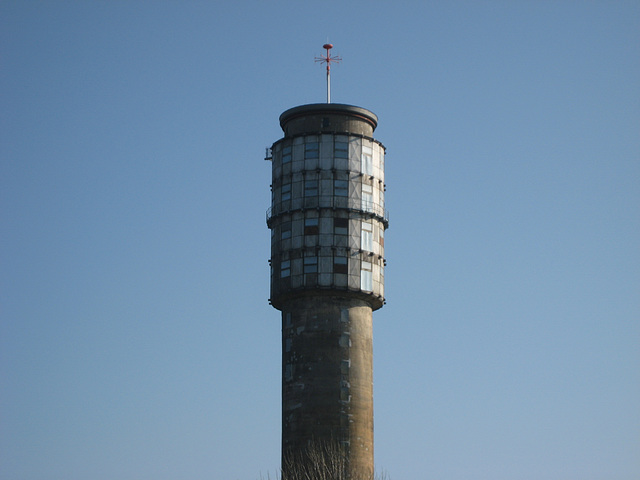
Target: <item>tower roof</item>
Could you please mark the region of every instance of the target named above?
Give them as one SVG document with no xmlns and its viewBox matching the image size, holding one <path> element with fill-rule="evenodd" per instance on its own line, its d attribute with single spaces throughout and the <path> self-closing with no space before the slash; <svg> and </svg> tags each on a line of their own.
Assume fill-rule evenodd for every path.
<svg viewBox="0 0 640 480">
<path fill-rule="evenodd" d="M 286 135 L 287 132 L 287 124 L 292 121 L 304 117 L 346 117 L 358 121 L 364 121 L 372 131 L 377 127 L 378 117 L 372 112 L 364 108 L 345 104 L 325 103 L 321 104 L 311 104 L 303 105 L 291 108 L 282 113 L 279 118 L 280 124 Z M 332 130 L 330 126 L 321 124 L 317 131 L 324 131 L 325 129 Z"/>
</svg>

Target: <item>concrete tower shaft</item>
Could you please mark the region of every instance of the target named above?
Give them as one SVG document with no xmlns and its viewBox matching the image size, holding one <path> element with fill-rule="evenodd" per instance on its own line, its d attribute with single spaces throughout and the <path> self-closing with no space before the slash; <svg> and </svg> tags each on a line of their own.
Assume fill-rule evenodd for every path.
<svg viewBox="0 0 640 480">
<path fill-rule="evenodd" d="M 373 472 L 372 311 L 384 305 L 384 232 L 388 225 L 388 216 L 384 206 L 384 146 L 372 137 L 377 121 L 375 114 L 363 108 L 338 104 L 312 104 L 289 109 L 280 116 L 280 123 L 285 135 L 272 145 L 272 203 L 267 213 L 267 223 L 271 231 L 271 304 L 282 312 L 282 396 L 282 440 L 283 468 L 287 456 L 300 457 L 312 442 L 339 444 L 347 456 L 352 472 Z"/>
</svg>

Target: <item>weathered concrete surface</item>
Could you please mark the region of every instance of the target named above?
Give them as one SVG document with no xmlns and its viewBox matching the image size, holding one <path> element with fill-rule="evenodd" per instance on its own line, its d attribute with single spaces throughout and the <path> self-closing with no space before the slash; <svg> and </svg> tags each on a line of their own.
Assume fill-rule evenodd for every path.
<svg viewBox="0 0 640 480">
<path fill-rule="evenodd" d="M 283 466 L 287 455 L 298 456 L 309 444 L 334 442 L 344 447 L 348 455 L 350 471 L 361 473 L 373 473 L 373 393 L 372 308 L 366 301 L 345 297 L 332 297 L 322 296 L 293 299 L 286 304 L 282 312 L 283 360 L 282 403 L 282 444 Z"/>
</svg>

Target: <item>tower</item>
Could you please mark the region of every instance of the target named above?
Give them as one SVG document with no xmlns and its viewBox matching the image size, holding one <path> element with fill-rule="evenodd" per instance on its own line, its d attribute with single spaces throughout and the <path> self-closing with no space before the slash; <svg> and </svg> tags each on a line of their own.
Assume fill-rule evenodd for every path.
<svg viewBox="0 0 640 480">
<path fill-rule="evenodd" d="M 271 231 L 271 304 L 282 313 L 282 443 L 283 475 L 287 478 L 288 459 L 304 462 L 307 450 L 314 445 L 336 445 L 346 459 L 352 476 L 373 474 L 373 387 L 372 312 L 384 305 L 384 233 L 388 225 L 388 216 L 384 206 L 384 146 L 372 137 L 378 117 L 368 110 L 354 106 L 328 103 L 297 106 L 285 111 L 279 118 L 285 136 L 272 145 L 268 157 L 272 162 L 272 203 L 267 212 L 267 224 Z"/>
</svg>

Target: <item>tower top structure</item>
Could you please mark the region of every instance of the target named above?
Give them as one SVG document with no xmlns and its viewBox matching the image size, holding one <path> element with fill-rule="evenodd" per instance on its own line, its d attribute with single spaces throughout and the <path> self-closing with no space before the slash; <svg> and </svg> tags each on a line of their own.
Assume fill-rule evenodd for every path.
<svg viewBox="0 0 640 480">
<path fill-rule="evenodd" d="M 378 123 L 378 117 L 372 112 L 364 108 L 352 105 L 320 103 L 297 106 L 289 109 L 282 113 L 279 118 L 280 124 L 286 136 L 293 136 L 305 133 L 348 133 L 371 137 Z"/>
<path fill-rule="evenodd" d="M 329 51 L 333 48 L 333 44 L 327 43 L 322 46 L 326 51 L 326 55 L 320 55 L 319 57 L 315 57 L 315 62 L 326 63 L 327 94 L 327 103 L 331 103 L 330 98 L 330 67 L 331 63 L 338 63 L 343 59 L 338 56 L 332 56 Z"/>
<path fill-rule="evenodd" d="M 384 206 L 384 146 L 372 137 L 379 120 L 374 113 L 364 108 L 352 105 L 319 103 L 293 107 L 282 113 L 278 119 L 285 136 L 271 146 L 273 167 L 272 190 L 272 205 L 267 211 L 267 224 L 275 233 L 272 239 L 272 266 L 276 268 L 272 279 L 270 303 L 279 310 L 284 310 L 289 299 L 308 296 L 345 295 L 366 301 L 374 311 L 384 305 L 383 283 L 383 234 L 389 223 L 388 213 Z M 301 261 L 305 257 L 317 256 L 319 265 L 317 278 L 305 274 Z M 342 256 L 352 270 L 334 269 L 330 257 Z M 304 221 L 318 222 L 318 229 L 304 229 Z M 283 276 L 278 270 L 278 263 L 292 266 Z M 375 265 L 361 275 L 360 262 Z M 363 276 L 372 278 L 372 282 L 362 280 Z M 350 226 L 341 226 L 346 221 Z"/>
</svg>

